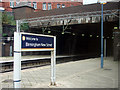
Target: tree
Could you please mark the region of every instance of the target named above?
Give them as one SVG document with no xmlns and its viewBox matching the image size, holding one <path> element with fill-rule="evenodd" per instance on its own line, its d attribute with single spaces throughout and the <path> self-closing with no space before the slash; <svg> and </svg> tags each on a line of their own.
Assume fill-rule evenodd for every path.
<svg viewBox="0 0 120 90">
<path fill-rule="evenodd" d="M 2 17 L 2 23 L 8 25 L 16 25 L 16 20 L 15 22 L 13 14 L 11 14 L 7 12 L 3 12 Z M 29 27 L 30 26 L 26 23 L 22 23 L 24 24 L 21 24 L 20 29 L 24 31 L 28 31 Z"/>
<path fill-rule="evenodd" d="M 22 25 L 21 23 L 20 29 L 24 31 L 28 31 L 29 30 L 29 26 L 28 23 L 23 23 Z"/>
<path fill-rule="evenodd" d="M 12 25 L 16 25 L 16 23 L 14 19 L 14 16 L 13 15 L 8 13 L 9 12 L 3 12 L 2 17 L 2 23 L 5 24 Z"/>
</svg>

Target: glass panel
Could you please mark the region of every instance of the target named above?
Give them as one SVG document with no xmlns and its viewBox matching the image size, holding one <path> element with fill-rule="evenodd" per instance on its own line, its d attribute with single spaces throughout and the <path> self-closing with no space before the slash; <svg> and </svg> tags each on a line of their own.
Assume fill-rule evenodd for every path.
<svg viewBox="0 0 120 90">
<path fill-rule="evenodd" d="M 66 5 L 62 4 L 62 8 L 65 8 L 65 6 Z"/>
<path fill-rule="evenodd" d="M 10 7 L 14 7 L 14 2 L 12 1 L 10 1 Z"/>
<path fill-rule="evenodd" d="M 52 3 L 48 3 L 48 10 L 52 9 L 51 4 Z"/>
<path fill-rule="evenodd" d="M 57 4 L 57 8 L 60 8 L 60 4 Z"/>
<path fill-rule="evenodd" d="M 46 10 L 46 3 L 43 3 L 43 10 Z"/>
<path fill-rule="evenodd" d="M 31 5 L 31 2 L 28 2 L 29 5 Z"/>
<path fill-rule="evenodd" d="M 35 2 L 33 2 L 33 5 L 34 9 L 37 9 L 37 3 Z"/>
</svg>

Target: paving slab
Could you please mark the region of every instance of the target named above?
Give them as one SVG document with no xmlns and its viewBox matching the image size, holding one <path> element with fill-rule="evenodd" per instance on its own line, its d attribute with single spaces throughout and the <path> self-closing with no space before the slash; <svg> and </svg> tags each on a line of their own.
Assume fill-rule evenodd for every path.
<svg viewBox="0 0 120 90">
<path fill-rule="evenodd" d="M 94 58 L 77 61 L 73 61 L 59 64 L 56 65 L 56 86 L 50 86 L 50 65 L 41 67 L 37 67 L 29 69 L 25 69 L 21 71 L 22 78 L 21 87 L 22 88 L 118 88 L 118 61 L 113 61 L 113 58 L 111 57 L 107 57 L 109 58 L 104 58 L 104 67 L 102 70 L 100 67 L 100 58 Z M 13 83 L 9 82 L 5 82 L 7 83 L 3 82 L 8 79 L 13 79 L 13 72 L 8 72 L 4 73 L 1 73 L 2 83 L 1 81 L 2 88 L 13 88 Z"/>
</svg>

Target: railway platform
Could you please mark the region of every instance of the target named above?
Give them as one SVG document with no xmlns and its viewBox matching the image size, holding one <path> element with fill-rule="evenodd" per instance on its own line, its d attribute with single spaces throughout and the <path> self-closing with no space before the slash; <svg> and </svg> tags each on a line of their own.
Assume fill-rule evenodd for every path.
<svg viewBox="0 0 120 90">
<path fill-rule="evenodd" d="M 29 56 L 21 56 L 21 61 L 27 61 L 41 59 L 50 59 L 51 56 L 49 55 L 31 55 L 33 56 L 27 55 Z M 14 58 L 15 57 L 0 57 L 0 64 L 9 62 L 13 62 Z M 62 58 L 76 56 L 74 55 L 62 55 L 60 56 L 56 56 L 56 58 Z"/>
<path fill-rule="evenodd" d="M 113 58 L 111 57 L 106 57 L 108 58 L 104 58 L 104 67 L 102 70 L 100 67 L 100 58 L 92 58 L 78 61 L 74 61 L 63 63 L 57 64 L 56 67 L 56 86 L 50 86 L 50 65 L 45 66 L 41 67 L 37 67 L 28 69 L 21 70 L 21 88 L 118 88 L 118 61 L 113 61 Z M 3 73 L 0 73 L 1 83 L 0 81 L 1 88 L 13 88 L 13 71 L 9 72 Z"/>
</svg>

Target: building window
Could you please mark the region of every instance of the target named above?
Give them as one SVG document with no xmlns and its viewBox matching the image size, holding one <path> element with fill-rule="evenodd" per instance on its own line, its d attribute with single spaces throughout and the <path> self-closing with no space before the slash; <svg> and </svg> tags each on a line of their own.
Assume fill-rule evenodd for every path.
<svg viewBox="0 0 120 90">
<path fill-rule="evenodd" d="M 28 4 L 31 6 L 31 2 L 29 0 Z"/>
<path fill-rule="evenodd" d="M 43 10 L 46 10 L 46 3 L 43 3 Z"/>
<path fill-rule="evenodd" d="M 57 8 L 60 8 L 60 4 L 57 4 Z"/>
<path fill-rule="evenodd" d="M 51 3 L 48 3 L 48 10 L 51 10 L 52 8 Z"/>
<path fill-rule="evenodd" d="M 65 6 L 66 5 L 62 4 L 62 8 L 65 8 Z"/>
<path fill-rule="evenodd" d="M 10 1 L 10 7 L 14 7 L 14 1 Z"/>
<path fill-rule="evenodd" d="M 20 2 L 18 1 L 16 1 L 16 6 L 20 4 Z"/>
<path fill-rule="evenodd" d="M 37 9 L 37 3 L 35 2 L 33 2 L 33 5 L 34 9 Z"/>
</svg>

